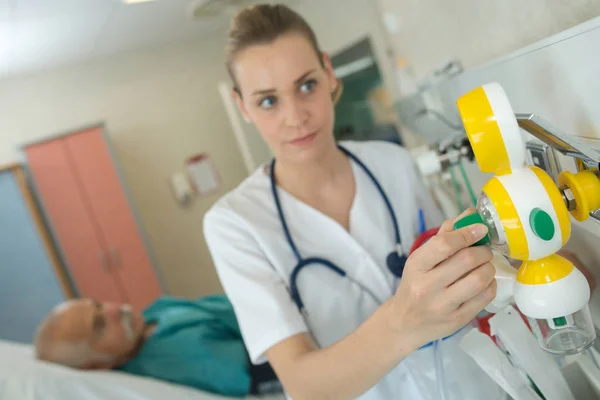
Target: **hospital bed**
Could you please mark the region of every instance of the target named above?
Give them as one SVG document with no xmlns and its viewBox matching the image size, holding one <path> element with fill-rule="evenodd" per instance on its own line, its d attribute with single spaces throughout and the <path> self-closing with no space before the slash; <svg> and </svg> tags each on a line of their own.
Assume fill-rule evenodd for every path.
<svg viewBox="0 0 600 400">
<path fill-rule="evenodd" d="M 184 400 L 226 400 L 226 397 L 152 379 L 134 376 L 126 373 L 114 371 L 80 371 L 53 364 L 35 360 L 33 346 L 24 344 L 0 340 L 0 400 L 102 400 L 106 399 L 117 400 L 162 400 L 170 398 Z M 284 400 L 282 394 L 265 397 L 247 397 L 246 400 Z"/>
</svg>

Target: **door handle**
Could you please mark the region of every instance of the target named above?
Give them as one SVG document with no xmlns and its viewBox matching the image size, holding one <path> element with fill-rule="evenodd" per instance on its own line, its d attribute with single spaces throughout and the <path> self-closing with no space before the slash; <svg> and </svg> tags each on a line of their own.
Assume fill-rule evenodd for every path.
<svg viewBox="0 0 600 400">
<path fill-rule="evenodd" d="M 118 268 L 122 267 L 121 266 L 121 263 L 119 251 L 115 248 L 114 247 L 110 249 L 110 256 L 113 267 L 114 266 Z"/>
<path fill-rule="evenodd" d="M 102 250 L 99 254 L 99 259 L 101 266 L 102 267 L 104 271 L 109 272 L 110 270 L 110 265 L 109 260 L 105 252 L 103 251 Z"/>
</svg>

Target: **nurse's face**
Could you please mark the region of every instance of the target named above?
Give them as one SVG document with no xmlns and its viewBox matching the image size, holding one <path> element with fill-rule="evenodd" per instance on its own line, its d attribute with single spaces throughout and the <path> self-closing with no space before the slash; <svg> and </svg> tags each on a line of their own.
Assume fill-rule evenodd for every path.
<svg viewBox="0 0 600 400">
<path fill-rule="evenodd" d="M 300 34 L 287 34 L 272 42 L 250 47 L 237 54 L 233 67 L 241 96 L 234 92 L 234 97 L 246 120 L 254 124 L 277 158 L 296 162 L 309 160 L 316 157 L 334 143 L 333 133 L 334 107 L 331 94 L 337 83 L 328 57 L 324 55 L 324 67 L 308 40 Z"/>
</svg>

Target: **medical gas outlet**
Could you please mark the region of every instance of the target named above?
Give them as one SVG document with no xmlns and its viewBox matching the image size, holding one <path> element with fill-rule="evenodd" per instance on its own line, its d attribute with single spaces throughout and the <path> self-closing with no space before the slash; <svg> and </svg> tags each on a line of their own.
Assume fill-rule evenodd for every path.
<svg viewBox="0 0 600 400">
<path fill-rule="evenodd" d="M 596 172 L 588 170 L 574 174 L 567 172 L 559 173 L 558 187 L 549 175 L 540 168 L 525 165 L 525 146 L 518 123 L 507 96 L 499 84 L 493 83 L 472 90 L 457 100 L 458 108 L 478 165 L 482 172 L 495 174 L 484 186 L 478 198 L 476 212 L 456 222 L 456 228 L 483 222 L 489 229 L 488 235 L 477 244 L 488 245 L 505 256 L 523 261 L 508 292 L 521 312 L 527 316 L 540 345 L 546 351 L 557 354 L 574 354 L 591 347 L 596 336 L 588 305 L 590 298 L 590 288 L 585 277 L 572 263 L 555 253 L 568 242 L 571 232 L 570 214 L 580 222 L 588 218 L 590 211 L 600 207 L 600 179 Z M 497 295 L 508 296 L 504 287 Z"/>
</svg>

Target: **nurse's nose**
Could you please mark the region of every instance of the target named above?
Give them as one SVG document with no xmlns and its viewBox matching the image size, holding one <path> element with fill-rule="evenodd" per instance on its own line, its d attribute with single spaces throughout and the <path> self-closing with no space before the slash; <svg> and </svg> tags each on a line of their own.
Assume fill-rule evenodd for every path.
<svg viewBox="0 0 600 400">
<path fill-rule="evenodd" d="M 291 98 L 285 102 L 284 110 L 284 114 L 285 122 L 286 126 L 290 128 L 301 128 L 307 122 L 308 118 L 308 112 L 299 99 Z"/>
</svg>

